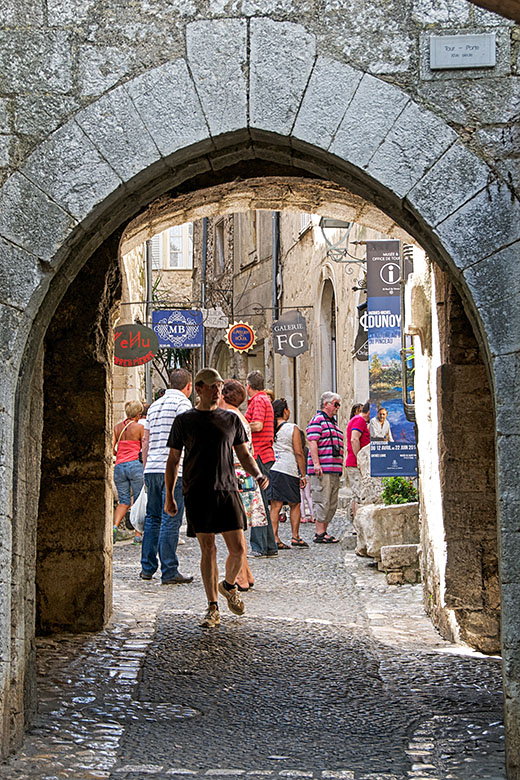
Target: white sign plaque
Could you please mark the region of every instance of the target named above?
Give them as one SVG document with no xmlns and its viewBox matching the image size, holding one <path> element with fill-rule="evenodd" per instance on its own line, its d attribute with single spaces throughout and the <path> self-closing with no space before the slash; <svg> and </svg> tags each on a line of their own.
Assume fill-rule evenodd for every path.
<svg viewBox="0 0 520 780">
<path fill-rule="evenodd" d="M 493 67 L 496 63 L 496 36 L 494 32 L 489 33 L 466 35 L 448 35 L 444 36 L 430 35 L 430 66 L 431 70 L 440 69 L 454 69 L 484 67 Z"/>
</svg>

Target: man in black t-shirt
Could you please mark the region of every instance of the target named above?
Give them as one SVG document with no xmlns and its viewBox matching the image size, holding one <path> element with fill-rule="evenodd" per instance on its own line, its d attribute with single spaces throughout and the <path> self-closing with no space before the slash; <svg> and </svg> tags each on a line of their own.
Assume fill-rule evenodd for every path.
<svg viewBox="0 0 520 780">
<path fill-rule="evenodd" d="M 208 609 L 201 623 L 202 627 L 210 628 L 219 625 L 218 592 L 225 597 L 232 612 L 239 615 L 244 613 L 245 607 L 238 594 L 236 579 L 247 551 L 244 533 L 247 523 L 233 463 L 233 447 L 243 468 L 255 478 L 262 490 L 268 486 L 268 478 L 263 475 L 248 450 L 246 433 L 240 417 L 218 407 L 223 381 L 216 369 L 204 368 L 195 376 L 195 388 L 200 400 L 196 407 L 176 417 L 167 443 L 170 448 L 165 477 L 166 487 L 165 511 L 169 513 L 176 509 L 174 490 L 181 454 L 184 449 L 183 474 L 183 490 L 189 536 L 197 537 L 201 550 L 201 573 L 208 601 Z M 221 533 L 228 548 L 225 579 L 218 584 L 217 552 L 215 541 L 215 533 Z"/>
</svg>

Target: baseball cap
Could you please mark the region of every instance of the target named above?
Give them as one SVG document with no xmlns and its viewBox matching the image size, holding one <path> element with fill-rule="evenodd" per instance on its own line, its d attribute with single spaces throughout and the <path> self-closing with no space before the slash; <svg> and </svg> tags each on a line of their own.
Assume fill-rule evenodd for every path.
<svg viewBox="0 0 520 780">
<path fill-rule="evenodd" d="M 220 375 L 219 372 L 212 368 L 203 368 L 199 370 L 195 377 L 195 385 L 202 382 L 208 385 L 212 385 L 224 381 Z"/>
</svg>

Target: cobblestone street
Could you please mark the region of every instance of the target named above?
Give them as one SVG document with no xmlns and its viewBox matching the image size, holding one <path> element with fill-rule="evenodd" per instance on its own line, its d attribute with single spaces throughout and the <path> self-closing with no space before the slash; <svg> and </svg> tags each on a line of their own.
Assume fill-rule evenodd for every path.
<svg viewBox="0 0 520 780">
<path fill-rule="evenodd" d="M 157 576 L 150 583 L 138 580 L 140 549 L 127 541 L 116 544 L 114 558 L 114 615 L 107 629 L 97 634 L 45 638 L 38 641 L 39 714 L 20 751 L 0 768 L 0 778 L 49 780 L 57 778 L 117 778 L 121 780 L 183 776 L 191 778 L 288 778 L 374 780 L 447 780 L 498 780 L 504 778 L 501 677 L 500 660 L 483 657 L 442 641 L 423 613 L 421 586 L 390 587 L 368 559 L 357 558 L 347 545 L 310 545 L 310 549 L 281 551 L 277 559 L 252 559 L 256 587 L 244 595 L 246 616 L 235 618 L 223 603 L 221 628 L 207 632 L 197 626 L 206 604 L 198 568 L 197 541 L 188 539 L 179 549 L 182 573 L 195 575 L 194 584 L 162 587 Z M 302 525 L 302 535 L 310 542 L 314 527 Z M 338 535 L 341 524 L 336 520 L 331 529 Z M 224 559 L 223 545 L 219 542 L 219 561 Z M 344 530 L 347 542 L 353 540 L 348 528 Z"/>
</svg>

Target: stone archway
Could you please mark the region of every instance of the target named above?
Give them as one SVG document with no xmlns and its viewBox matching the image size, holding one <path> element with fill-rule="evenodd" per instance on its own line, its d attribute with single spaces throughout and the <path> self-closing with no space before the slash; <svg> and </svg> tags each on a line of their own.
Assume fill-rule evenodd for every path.
<svg viewBox="0 0 520 780">
<path fill-rule="evenodd" d="M 514 413 L 520 325 L 514 301 L 519 283 L 516 271 L 519 205 L 503 182 L 495 180 L 488 166 L 471 152 L 448 124 L 395 86 L 326 56 L 316 56 L 316 36 L 299 25 L 265 19 L 250 20 L 230 19 L 189 25 L 187 60 L 181 58 L 136 77 L 80 111 L 36 149 L 0 190 L 0 217 L 6 296 L 0 315 L 10 337 L 3 349 L 5 367 L 0 415 L 6 476 L 1 488 L 3 538 L 14 541 L 1 549 L 2 584 L 11 595 L 5 604 L 1 675 L 3 690 L 12 690 L 2 717 L 4 735 L 12 730 L 8 723 L 11 712 L 23 713 L 23 676 L 31 664 L 32 624 L 31 575 L 35 552 L 21 543 L 27 528 L 35 528 L 35 514 L 24 485 L 34 486 L 39 463 L 27 452 L 26 432 L 31 425 L 37 442 L 41 428 L 41 413 L 36 398 L 41 366 L 41 344 L 51 318 L 66 289 L 99 245 L 155 198 L 169 191 L 188 192 L 246 176 L 300 176 L 330 181 L 364 199 L 408 231 L 447 269 L 462 295 L 486 357 L 494 392 L 496 413 L 504 657 L 510 766 L 515 767 L 519 749 L 520 698 L 517 687 L 520 665 L 515 629 L 519 622 L 517 559 L 520 545 L 516 528 L 518 428 Z M 217 77 L 209 85 L 196 62 L 204 62 Z M 23 716 L 14 727 L 15 739 L 20 737 Z M 208 33 L 215 44 L 207 48 Z"/>
</svg>

